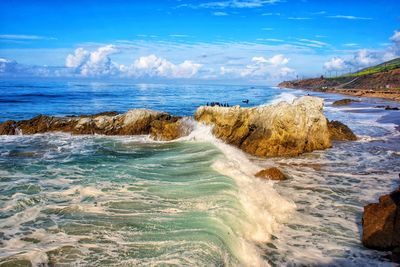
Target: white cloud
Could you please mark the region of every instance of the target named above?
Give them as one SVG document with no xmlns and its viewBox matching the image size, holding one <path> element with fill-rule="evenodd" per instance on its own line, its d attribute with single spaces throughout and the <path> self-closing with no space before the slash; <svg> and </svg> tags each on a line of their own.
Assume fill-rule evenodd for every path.
<svg viewBox="0 0 400 267">
<path fill-rule="evenodd" d="M 154 55 L 150 55 L 141 57 L 135 61 L 132 65 L 127 67 L 123 67 L 122 70 L 125 70 L 129 76 L 134 76 L 138 77 L 142 76 L 153 77 L 176 78 L 190 78 L 197 74 L 202 65 L 191 62 L 193 61 L 186 60 L 179 64 L 175 64 L 163 58 L 158 57 Z"/>
<path fill-rule="evenodd" d="M 226 0 L 224 1 L 217 1 L 209 2 L 198 4 L 184 4 L 177 6 L 179 7 L 200 8 L 216 8 L 220 9 L 227 8 L 257 8 L 277 3 L 282 2 L 282 0 Z"/>
<path fill-rule="evenodd" d="M 213 15 L 216 16 L 225 16 L 229 15 L 225 12 L 217 11 L 219 12 L 213 12 Z"/>
<path fill-rule="evenodd" d="M 337 15 L 333 16 L 328 16 L 328 18 L 342 19 L 353 20 L 372 20 L 372 18 L 366 17 L 360 17 L 348 15 Z"/>
<path fill-rule="evenodd" d="M 334 57 L 327 62 L 325 62 L 323 67 L 328 71 L 339 71 L 345 69 L 347 66 L 347 64 L 344 59 L 338 57 Z"/>
<path fill-rule="evenodd" d="M 265 16 L 279 16 L 282 14 L 278 13 L 263 13 L 260 15 Z"/>
<path fill-rule="evenodd" d="M 261 56 L 253 57 L 250 64 L 248 64 L 244 67 L 240 68 L 231 68 L 223 66 L 220 69 L 220 73 L 222 76 L 226 76 L 234 78 L 237 77 L 253 80 L 275 81 L 280 80 L 284 78 L 294 77 L 295 71 L 285 65 L 290 61 L 283 54 L 279 54 L 271 57 L 267 58 Z"/>
<path fill-rule="evenodd" d="M 35 35 L 29 35 L 11 34 L 1 34 L 0 37 L 0 39 L 9 40 L 56 40 L 56 38 L 52 37 L 39 36 Z"/>
<path fill-rule="evenodd" d="M 109 56 L 118 52 L 118 51 L 114 45 L 108 45 L 99 48 L 92 52 L 87 51 L 82 48 L 77 48 L 73 54 L 69 54 L 66 59 L 65 67 L 74 68 L 75 72 L 83 76 L 105 76 L 118 74 L 119 70 L 119 66 L 111 60 Z"/>
<path fill-rule="evenodd" d="M 350 57 L 347 58 L 335 57 L 324 63 L 324 68 L 329 71 L 336 71 L 352 69 L 354 71 L 363 68 L 375 65 L 395 58 L 400 56 L 400 32 L 396 30 L 390 38 L 392 45 L 382 50 L 376 50 L 360 49 Z M 346 44 L 352 46 L 357 44 Z"/>
<path fill-rule="evenodd" d="M 309 17 L 288 17 L 289 20 L 311 20 L 311 18 Z"/>
<path fill-rule="evenodd" d="M 13 72 L 15 69 L 17 65 L 17 63 L 16 61 L 3 58 L 0 58 L 0 73 L 2 73 Z"/>
</svg>

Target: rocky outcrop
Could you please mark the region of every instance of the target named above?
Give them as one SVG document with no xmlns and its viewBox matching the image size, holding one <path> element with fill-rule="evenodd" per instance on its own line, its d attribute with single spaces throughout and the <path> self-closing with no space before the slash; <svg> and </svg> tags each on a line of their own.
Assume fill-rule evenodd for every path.
<svg viewBox="0 0 400 267">
<path fill-rule="evenodd" d="M 339 138 L 340 134 L 353 132 L 344 125 L 334 122 L 328 122 L 322 111 L 324 101 L 320 98 L 306 96 L 295 100 L 293 104 L 283 102 L 273 105 L 250 108 L 210 106 L 199 107 L 195 114 L 195 119 L 201 122 L 214 125 L 213 132 L 215 136 L 230 144 L 237 146 L 246 152 L 260 157 L 277 156 L 294 156 L 306 152 L 331 147 L 331 140 L 355 140 L 351 138 Z M 8 121 L 0 124 L 0 135 L 31 134 L 60 131 L 75 134 L 133 135 L 148 134 L 155 140 L 173 140 L 190 133 L 190 119 L 172 116 L 167 113 L 144 109 L 134 109 L 122 114 L 105 113 L 75 117 L 54 117 L 41 115 L 29 120 L 19 121 Z"/>
<path fill-rule="evenodd" d="M 273 180 L 279 180 L 277 181 L 286 180 L 287 178 L 287 177 L 282 171 L 275 167 L 271 167 L 271 168 L 264 169 L 260 171 L 255 174 L 256 177 L 268 179 Z"/>
<path fill-rule="evenodd" d="M 352 132 L 350 128 L 344 124 L 338 121 L 327 121 L 330 138 L 331 140 L 342 141 L 352 141 L 357 140 L 357 139 L 356 135 Z"/>
<path fill-rule="evenodd" d="M 379 199 L 379 203 L 372 203 L 364 207 L 364 212 L 362 222 L 363 230 L 362 241 L 363 245 L 369 248 L 380 250 L 388 251 L 392 250 L 394 252 L 393 257 L 394 260 L 400 260 L 399 254 L 400 246 L 400 187 L 398 189 L 387 195 L 381 196 Z"/>
<path fill-rule="evenodd" d="M 166 113 L 144 109 L 133 109 L 123 114 L 107 113 L 103 113 L 95 115 L 74 117 L 54 117 L 41 115 L 29 120 L 17 121 L 6 121 L 0 125 L 0 135 L 31 134 L 50 132 L 69 132 L 73 134 L 93 134 L 116 135 L 129 135 L 150 134 L 157 139 L 168 140 L 174 139 L 180 137 L 181 133 L 178 127 L 173 126 L 179 124 L 180 117 L 174 117 Z"/>
<path fill-rule="evenodd" d="M 331 104 L 334 106 L 339 106 L 348 105 L 354 102 L 361 102 L 358 100 L 351 99 L 345 98 L 347 99 L 343 99 L 335 101 Z"/>
<path fill-rule="evenodd" d="M 295 156 L 302 153 L 331 147 L 331 140 L 327 121 L 322 111 L 324 101 L 320 98 L 306 96 L 295 100 L 293 104 L 282 102 L 273 105 L 250 108 L 241 108 L 237 106 L 229 108 L 223 107 L 202 107 L 198 108 L 195 114 L 195 119 L 201 122 L 214 125 L 213 131 L 214 135 L 228 143 L 237 146 L 246 152 L 260 157 L 279 156 Z"/>
</svg>

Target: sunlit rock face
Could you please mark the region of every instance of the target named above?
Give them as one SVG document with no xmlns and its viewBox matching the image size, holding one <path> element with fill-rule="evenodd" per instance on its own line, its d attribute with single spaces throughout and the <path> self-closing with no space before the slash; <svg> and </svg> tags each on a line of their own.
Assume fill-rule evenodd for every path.
<svg viewBox="0 0 400 267">
<path fill-rule="evenodd" d="M 260 157 L 281 156 L 295 156 L 302 153 L 331 147 L 331 140 L 329 132 L 327 120 L 323 113 L 323 101 L 321 98 L 305 96 L 298 99 L 291 104 L 284 102 L 267 106 L 263 106 L 251 108 L 241 108 L 237 106 L 229 108 L 225 107 L 202 107 L 198 108 L 195 114 L 195 119 L 200 122 L 214 125 L 213 133 L 217 137 L 230 144 L 237 146 L 246 152 Z"/>
<path fill-rule="evenodd" d="M 267 106 L 260 106 L 251 108 L 231 107 L 213 107 L 205 106 L 199 107 L 195 113 L 195 119 L 199 122 L 213 125 L 213 134 L 218 138 L 241 149 L 250 154 L 262 157 L 281 156 L 294 156 L 304 153 L 331 147 L 331 140 L 356 140 L 355 136 L 347 126 L 338 122 L 328 122 L 323 113 L 323 102 L 321 98 L 305 96 L 296 100 L 291 104 L 284 102 Z M 188 124 L 189 118 L 176 117 L 164 112 L 145 109 L 134 109 L 122 114 L 110 112 L 86 116 L 72 117 L 56 117 L 40 115 L 29 120 L 19 121 L 8 121 L 0 124 L 0 134 L 30 134 L 59 131 L 75 134 L 133 135 L 146 134 L 156 140 L 173 140 L 188 134 L 190 130 Z"/>
</svg>

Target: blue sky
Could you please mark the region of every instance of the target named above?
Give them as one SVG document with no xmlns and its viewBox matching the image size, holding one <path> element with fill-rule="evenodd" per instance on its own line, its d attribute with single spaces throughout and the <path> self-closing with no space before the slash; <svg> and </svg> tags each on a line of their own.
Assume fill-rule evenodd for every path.
<svg viewBox="0 0 400 267">
<path fill-rule="evenodd" d="M 24 1 L 6 0 L 0 2 L 0 71 L 6 75 L 90 76 L 101 77 L 114 76 L 128 78 L 147 78 L 209 80 L 237 80 L 253 82 L 270 83 L 300 75 L 317 75 L 333 71 L 342 72 L 367 66 L 399 55 L 400 36 L 396 35 L 399 28 L 400 16 L 398 1 L 373 1 L 239 0 L 192 1 L 176 0 L 152 1 L 39 1 Z"/>
</svg>

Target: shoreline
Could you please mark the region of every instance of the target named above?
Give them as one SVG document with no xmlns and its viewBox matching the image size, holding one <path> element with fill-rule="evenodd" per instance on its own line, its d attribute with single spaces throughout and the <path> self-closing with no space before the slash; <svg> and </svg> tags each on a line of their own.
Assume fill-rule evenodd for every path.
<svg viewBox="0 0 400 267">
<path fill-rule="evenodd" d="M 352 96 L 361 97 L 378 98 L 400 102 L 400 90 L 381 90 L 383 91 L 377 90 L 354 89 L 334 89 L 336 88 L 320 89 L 305 88 L 297 87 L 292 87 L 278 86 L 279 88 L 292 89 L 298 89 L 308 91 L 326 93 L 333 93 Z"/>
</svg>

